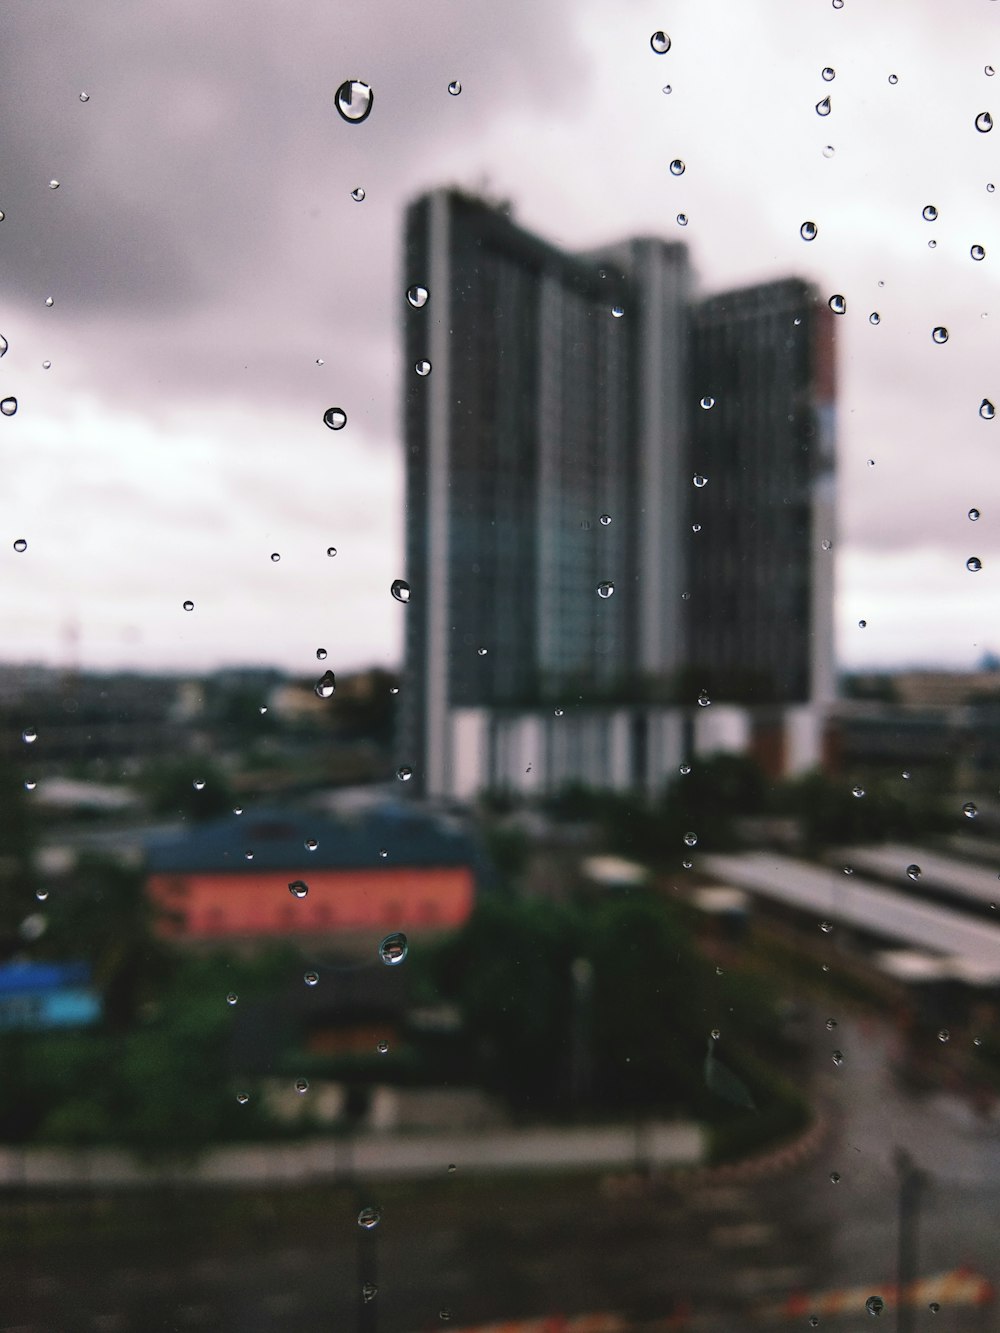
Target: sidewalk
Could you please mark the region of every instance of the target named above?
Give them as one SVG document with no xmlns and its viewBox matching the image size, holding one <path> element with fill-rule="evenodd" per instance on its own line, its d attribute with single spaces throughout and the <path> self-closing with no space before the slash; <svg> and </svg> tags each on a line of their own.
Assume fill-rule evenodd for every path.
<svg viewBox="0 0 1000 1333">
<path fill-rule="evenodd" d="M 166 1184 L 237 1186 L 273 1186 L 376 1177 L 410 1178 L 443 1175 L 452 1167 L 464 1173 L 494 1171 L 690 1167 L 700 1165 L 704 1155 L 704 1133 L 697 1124 L 647 1122 L 641 1125 L 505 1130 L 501 1132 L 411 1135 L 372 1134 L 352 1139 L 316 1139 L 280 1145 L 243 1145 L 212 1148 L 190 1164 L 146 1165 L 124 1149 L 0 1148 L 0 1189 L 51 1188 L 138 1188 Z"/>
</svg>

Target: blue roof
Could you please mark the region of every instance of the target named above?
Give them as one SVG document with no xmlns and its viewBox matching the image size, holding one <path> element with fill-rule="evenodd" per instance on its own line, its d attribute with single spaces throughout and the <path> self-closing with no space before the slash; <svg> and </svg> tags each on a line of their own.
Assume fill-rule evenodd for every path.
<svg viewBox="0 0 1000 1333">
<path fill-rule="evenodd" d="M 74 987 L 87 984 L 90 979 L 90 966 L 84 961 L 66 963 L 56 962 L 13 961 L 0 966 L 0 994 L 13 994 L 56 990 L 66 987 Z"/>
<path fill-rule="evenodd" d="M 478 860 L 475 844 L 465 833 L 416 808 L 396 803 L 385 805 L 356 817 L 338 818 L 299 809 L 272 807 L 203 823 L 192 823 L 184 832 L 154 835 L 146 843 L 148 870 L 165 873 L 279 870 L 299 869 L 305 865 L 319 869 L 349 869 L 401 866 L 414 867 L 475 866 Z M 310 839 L 316 842 L 315 850 L 309 850 Z"/>
</svg>

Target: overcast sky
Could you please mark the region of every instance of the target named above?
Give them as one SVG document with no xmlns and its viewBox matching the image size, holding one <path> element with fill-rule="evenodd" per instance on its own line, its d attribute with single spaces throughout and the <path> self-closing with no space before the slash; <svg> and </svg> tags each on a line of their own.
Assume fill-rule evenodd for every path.
<svg viewBox="0 0 1000 1333">
<path fill-rule="evenodd" d="M 667 0 L 659 4 L 621 0 L 425 0 L 115 3 L 6 3 L 0 59 L 0 247 L 5 285 L 0 394 L 17 396 L 17 415 L 0 418 L 0 659 L 64 663 L 71 623 L 83 666 L 210 667 L 223 663 L 270 663 L 308 672 L 322 644 L 336 670 L 400 659 L 403 609 L 387 591 L 402 569 L 403 496 L 399 415 L 402 208 L 421 189 L 452 182 L 511 197 L 522 224 L 572 249 L 639 232 L 687 241 L 703 292 L 794 272 L 848 298 L 839 336 L 839 516 L 834 541 L 838 591 L 837 642 L 841 665 L 976 662 L 986 648 L 1000 650 L 1000 421 L 979 418 L 984 396 L 1000 403 L 1000 304 L 994 300 L 1000 253 L 1000 73 L 1000 2 L 900 0 Z M 374 111 L 360 126 L 340 120 L 333 93 L 348 76 L 373 85 Z M 334 434 L 321 421 L 333 403 L 348 412 L 348 427 Z M 998 118 L 994 132 L 978 133 L 974 119 L 986 109 Z M 671 34 L 665 56 L 649 48 L 654 29 Z M 799 237 L 803 220 L 819 224 L 813 243 Z"/>
</svg>

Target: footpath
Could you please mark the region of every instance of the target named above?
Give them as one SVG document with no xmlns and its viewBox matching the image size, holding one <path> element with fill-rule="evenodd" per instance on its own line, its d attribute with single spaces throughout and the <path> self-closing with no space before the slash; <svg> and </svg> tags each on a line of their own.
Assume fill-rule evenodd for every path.
<svg viewBox="0 0 1000 1333">
<path fill-rule="evenodd" d="M 703 1128 L 692 1123 L 644 1122 L 637 1126 L 603 1126 L 399 1135 L 374 1133 L 350 1138 L 321 1138 L 286 1144 L 240 1145 L 211 1148 L 193 1160 L 149 1163 L 122 1149 L 0 1147 L 0 1190 L 35 1189 L 139 1188 L 162 1185 L 273 1187 L 347 1181 L 359 1178 L 415 1178 L 441 1175 L 452 1169 L 470 1172 L 561 1170 L 576 1168 L 649 1171 L 664 1168 L 691 1168 L 703 1163 L 706 1143 Z"/>
</svg>

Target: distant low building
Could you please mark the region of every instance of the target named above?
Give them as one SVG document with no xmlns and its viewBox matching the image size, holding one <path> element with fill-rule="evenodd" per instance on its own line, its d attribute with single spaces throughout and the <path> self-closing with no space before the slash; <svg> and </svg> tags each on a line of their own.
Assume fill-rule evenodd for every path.
<svg viewBox="0 0 1000 1333">
<path fill-rule="evenodd" d="M 195 943 L 323 936 L 332 942 L 375 932 L 431 930 L 459 927 L 469 916 L 475 899 L 477 854 L 473 840 L 448 822 L 418 810 L 388 805 L 352 820 L 278 808 L 230 817 L 153 840 L 147 845 L 148 893 L 161 912 L 161 934 Z"/>
</svg>

